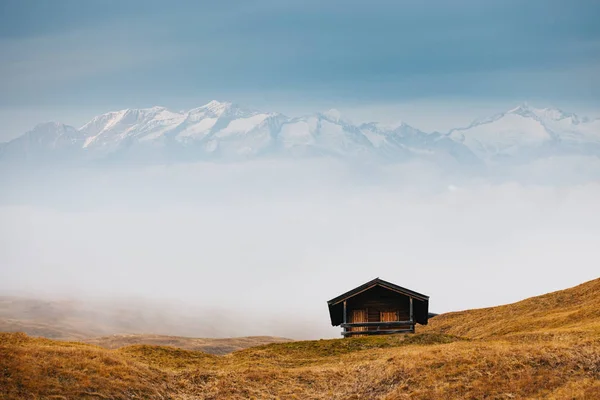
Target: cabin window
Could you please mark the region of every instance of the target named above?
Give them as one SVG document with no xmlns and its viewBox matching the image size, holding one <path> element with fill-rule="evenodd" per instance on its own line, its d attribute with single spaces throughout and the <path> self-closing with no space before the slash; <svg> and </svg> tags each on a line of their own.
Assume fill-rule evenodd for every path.
<svg viewBox="0 0 600 400">
<path fill-rule="evenodd" d="M 383 311 L 381 312 L 380 313 L 380 321 L 383 322 L 390 322 L 399 321 L 398 311 Z"/>
</svg>

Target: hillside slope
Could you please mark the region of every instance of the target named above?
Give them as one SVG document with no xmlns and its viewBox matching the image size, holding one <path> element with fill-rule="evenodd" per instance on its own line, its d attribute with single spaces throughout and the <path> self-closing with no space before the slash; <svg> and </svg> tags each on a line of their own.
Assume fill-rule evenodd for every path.
<svg viewBox="0 0 600 400">
<path fill-rule="evenodd" d="M 598 279 L 574 288 L 529 299 L 511 305 L 437 316 L 422 334 L 279 343 L 245 349 L 221 356 L 163 346 L 136 345 L 110 350 L 87 344 L 62 342 L 32 338 L 20 333 L 0 334 L 0 399 L 40 398 L 103 398 L 120 399 L 143 398 L 172 399 L 459 399 L 600 399 L 600 338 L 597 328 L 600 318 L 596 310 L 589 311 L 599 300 Z M 497 318 L 506 318 L 514 320 L 498 326 Z M 460 331 L 464 337 L 435 331 Z"/>
<path fill-rule="evenodd" d="M 420 328 L 419 332 L 434 332 L 450 334 L 470 338 L 508 337 L 574 335 L 582 337 L 600 338 L 600 279 L 595 279 L 572 288 L 526 299 L 516 303 L 501 306 L 442 314 L 432 319 L 428 326 Z"/>
</svg>

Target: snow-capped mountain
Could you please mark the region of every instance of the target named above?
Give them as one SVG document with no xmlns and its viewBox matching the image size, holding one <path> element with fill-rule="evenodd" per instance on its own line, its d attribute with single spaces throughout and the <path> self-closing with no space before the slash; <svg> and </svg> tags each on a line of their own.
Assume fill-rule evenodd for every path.
<svg viewBox="0 0 600 400">
<path fill-rule="evenodd" d="M 523 104 L 506 112 L 495 115 L 489 118 L 475 121 L 467 127 L 454 129 L 450 131 L 448 135 L 451 139 L 464 144 L 476 155 L 481 159 L 491 161 L 514 160 L 527 161 L 533 158 L 570 154 L 581 154 L 600 155 L 600 120 L 591 120 L 553 108 L 538 109 Z"/>
<path fill-rule="evenodd" d="M 141 142 L 153 141 L 160 138 L 174 126 L 182 122 L 184 118 L 184 115 L 172 112 L 163 107 L 154 107 L 149 109 L 125 110 L 113 112 L 96 117 L 79 129 L 85 138 L 83 149 L 96 149 L 101 151 L 107 153 L 117 150 L 125 139 Z"/>
<path fill-rule="evenodd" d="M 40 161 L 59 160 L 62 158 L 70 158 L 81 149 L 84 143 L 85 139 L 81 132 L 73 127 L 56 122 L 49 122 L 36 125 L 32 130 L 15 139 L 0 146 L 0 160 L 10 160 L 29 161 L 33 162 Z"/>
<path fill-rule="evenodd" d="M 356 125 L 346 120 L 335 110 L 299 117 L 288 117 L 278 113 L 262 112 L 226 102 L 212 101 L 205 105 L 184 112 L 174 112 L 162 107 L 122 110 L 99 115 L 78 129 L 58 123 L 41 124 L 13 141 L 0 145 L 0 160 L 84 162 L 123 161 L 154 163 L 206 160 L 232 160 L 265 157 L 319 157 L 356 158 L 396 162 L 413 159 L 427 159 L 437 163 L 478 164 L 511 161 L 525 161 L 543 157 L 567 154 L 600 155 L 600 119 L 592 120 L 551 108 L 537 109 L 524 104 L 509 111 L 476 121 L 466 127 L 453 129 L 446 133 L 427 133 L 404 123 L 388 126 L 373 122 Z"/>
</svg>

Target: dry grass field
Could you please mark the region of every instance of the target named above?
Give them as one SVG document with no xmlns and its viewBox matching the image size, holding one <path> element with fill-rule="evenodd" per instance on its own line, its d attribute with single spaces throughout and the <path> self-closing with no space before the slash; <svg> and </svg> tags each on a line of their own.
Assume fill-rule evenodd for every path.
<svg viewBox="0 0 600 400">
<path fill-rule="evenodd" d="M 573 288 L 525 300 L 511 305 L 439 315 L 414 335 L 403 335 L 277 343 L 248 348 L 220 356 L 168 346 L 133 345 L 111 350 L 88 344 L 33 338 L 21 333 L 0 333 L 0 398 L 9 399 L 339 399 L 600 399 L 600 278 Z"/>
</svg>

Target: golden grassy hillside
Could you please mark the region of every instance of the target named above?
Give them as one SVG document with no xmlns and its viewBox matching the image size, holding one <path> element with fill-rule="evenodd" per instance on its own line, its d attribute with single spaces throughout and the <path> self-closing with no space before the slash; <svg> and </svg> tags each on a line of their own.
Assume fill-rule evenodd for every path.
<svg viewBox="0 0 600 400">
<path fill-rule="evenodd" d="M 403 335 L 280 343 L 254 347 L 221 356 L 171 347 L 138 345 L 111 350 L 88 344 L 62 342 L 33 338 L 18 333 L 0 334 L 0 399 L 69 399 L 74 398 L 141 399 L 432 399 L 600 399 L 600 337 L 597 332 L 600 315 L 586 308 L 597 303 L 600 294 L 597 290 L 599 279 L 574 288 L 501 307 L 441 315 L 433 319 L 431 326 L 414 335 Z M 510 318 L 513 330 L 498 326 L 495 318 L 488 318 L 489 314 Z M 533 328 L 524 322 L 532 320 Z"/>
<path fill-rule="evenodd" d="M 600 279 L 595 279 L 572 288 L 534 297 L 508 305 L 443 314 L 431 319 L 429 325 L 419 330 L 423 332 L 431 332 L 446 333 L 470 338 L 509 337 L 521 338 L 525 336 L 547 337 L 552 336 L 577 335 L 583 338 L 600 338 Z"/>
</svg>

